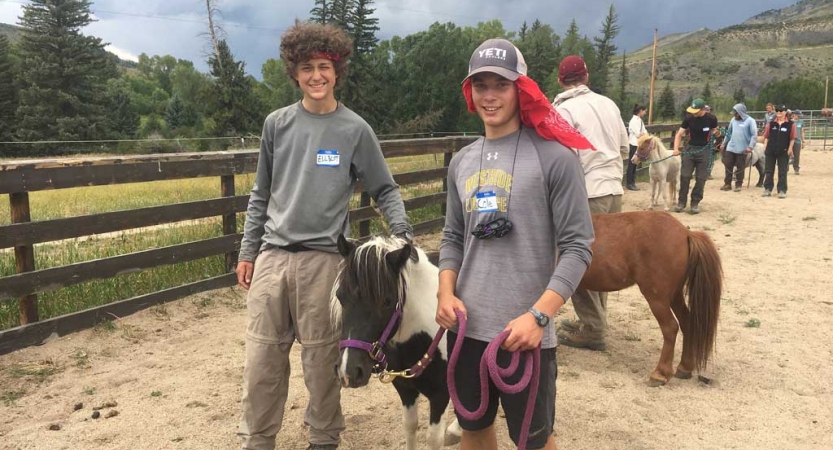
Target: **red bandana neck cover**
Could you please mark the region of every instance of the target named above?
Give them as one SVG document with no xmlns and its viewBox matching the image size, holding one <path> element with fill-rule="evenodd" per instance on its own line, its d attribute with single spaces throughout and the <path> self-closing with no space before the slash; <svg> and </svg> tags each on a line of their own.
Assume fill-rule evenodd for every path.
<svg viewBox="0 0 833 450">
<path fill-rule="evenodd" d="M 557 141 L 567 147 L 579 150 L 596 150 L 594 146 L 575 128 L 564 119 L 555 109 L 535 81 L 525 76 L 521 75 L 515 82 L 518 89 L 520 117 L 524 126 L 535 129 L 538 134 L 544 139 Z M 470 77 L 464 83 L 462 88 L 469 112 L 475 113 L 476 109 L 472 97 L 472 81 Z"/>
</svg>

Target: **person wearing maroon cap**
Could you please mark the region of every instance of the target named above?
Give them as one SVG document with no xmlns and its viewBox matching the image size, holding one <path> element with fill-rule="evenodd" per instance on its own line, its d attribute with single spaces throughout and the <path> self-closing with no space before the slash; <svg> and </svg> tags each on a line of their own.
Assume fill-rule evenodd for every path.
<svg viewBox="0 0 833 450">
<path fill-rule="evenodd" d="M 555 98 L 553 105 L 560 114 L 589 140 L 598 151 L 592 152 L 581 152 L 580 157 L 585 176 L 585 181 L 591 214 L 621 213 L 621 204 L 624 191 L 622 186 L 623 170 L 623 155 L 628 155 L 629 143 L 628 134 L 617 105 L 610 99 L 594 92 L 588 86 L 589 74 L 584 60 L 580 56 L 571 55 L 563 59 L 559 66 L 559 84 L 564 91 Z M 563 320 L 558 336 L 559 342 L 572 347 L 605 350 L 607 293 L 577 289 L 572 298 L 578 320 Z"/>
</svg>

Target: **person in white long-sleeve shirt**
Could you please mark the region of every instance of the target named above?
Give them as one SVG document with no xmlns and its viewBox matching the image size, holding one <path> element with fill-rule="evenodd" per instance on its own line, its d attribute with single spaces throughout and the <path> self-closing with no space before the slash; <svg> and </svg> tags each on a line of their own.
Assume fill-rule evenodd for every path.
<svg viewBox="0 0 833 450">
<path fill-rule="evenodd" d="M 628 161 L 629 161 L 626 178 L 626 186 L 628 190 L 637 191 L 639 190 L 635 183 L 637 165 L 632 162 L 633 157 L 636 152 L 638 138 L 647 133 L 643 120 L 643 118 L 647 112 L 647 108 L 643 105 L 635 104 L 633 110 L 633 115 L 629 122 L 628 126 L 629 144 L 630 148 Z"/>
<path fill-rule="evenodd" d="M 628 134 L 618 106 L 610 99 L 594 92 L 588 87 L 589 75 L 585 61 L 579 56 L 569 55 L 559 65 L 559 84 L 564 91 L 555 98 L 553 105 L 560 114 L 592 143 L 596 151 L 583 152 L 579 154 L 583 169 L 591 214 L 621 213 L 624 190 L 622 186 L 623 172 L 623 155 L 628 152 Z M 601 351 L 605 349 L 607 293 L 590 291 L 578 288 L 572 298 L 578 320 L 563 320 L 558 335 L 558 342 L 564 345 Z"/>
</svg>

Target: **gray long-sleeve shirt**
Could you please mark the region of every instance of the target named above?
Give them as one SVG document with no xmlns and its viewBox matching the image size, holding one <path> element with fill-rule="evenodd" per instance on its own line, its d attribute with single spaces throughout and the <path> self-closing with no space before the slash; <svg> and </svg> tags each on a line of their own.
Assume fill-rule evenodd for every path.
<svg viewBox="0 0 833 450">
<path fill-rule="evenodd" d="M 256 177 L 249 201 L 239 261 L 253 261 L 262 247 L 300 244 L 308 248 L 337 253 L 337 236 L 342 233 L 349 237 L 348 207 L 357 179 L 362 180 L 364 188 L 376 202 L 384 214 L 393 234 L 411 233 L 400 192 L 391 175 L 374 132 L 362 118 L 340 103 L 333 113 L 319 115 L 308 113 L 299 102 L 269 114 L 264 124 Z"/>
<path fill-rule="evenodd" d="M 449 167 L 448 205 L 440 252 L 440 270 L 451 269 L 458 273 L 455 294 L 466 304 L 468 320 L 467 337 L 489 342 L 505 328 L 508 323 L 534 305 L 546 289 L 553 290 L 566 300 L 572 296 L 591 261 L 591 247 L 594 237 L 582 166 L 576 153 L 556 142 L 543 140 L 533 129 L 523 128 L 518 132 L 495 140 L 480 139 L 461 150 L 453 159 Z M 470 234 L 476 225 L 506 216 L 507 211 L 514 228 L 506 237 L 484 240 L 476 239 Z M 479 212 L 478 187 L 482 200 L 494 192 L 497 212 Z M 545 331 L 542 348 L 550 348 L 556 346 L 555 329 L 551 323 Z"/>
</svg>

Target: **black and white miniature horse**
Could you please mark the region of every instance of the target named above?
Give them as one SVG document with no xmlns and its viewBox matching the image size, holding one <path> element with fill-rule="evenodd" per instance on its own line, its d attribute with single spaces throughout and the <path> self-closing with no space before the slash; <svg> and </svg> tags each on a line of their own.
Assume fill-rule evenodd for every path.
<svg viewBox="0 0 833 450">
<path fill-rule="evenodd" d="M 438 268 L 431 263 L 424 252 L 401 239 L 377 237 L 359 247 L 340 236 L 337 248 L 345 259 L 334 288 L 333 319 L 342 328 L 342 344 L 353 342 L 370 345 L 379 341 L 387 327 L 391 330 L 375 359 L 368 350 L 349 345 L 343 346 L 336 372 L 344 387 L 357 388 L 367 385 L 379 361 L 383 361 L 388 371 L 402 371 L 416 365 L 424 356 L 439 328 L 435 320 L 438 284 Z M 444 334 L 431 361 L 418 377 L 410 378 L 395 377 L 392 382 L 400 397 L 404 410 L 403 418 L 407 450 L 416 450 L 418 421 L 417 400 L 420 393 L 428 398 L 430 413 L 427 441 L 430 449 L 434 450 L 458 442 L 461 431 L 456 421 L 449 427 L 447 437 L 442 419 L 449 402 L 446 375 L 447 366 L 446 343 Z M 401 321 L 390 320 L 401 307 Z"/>
</svg>

